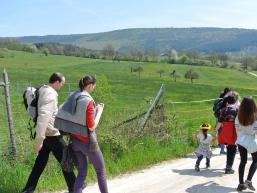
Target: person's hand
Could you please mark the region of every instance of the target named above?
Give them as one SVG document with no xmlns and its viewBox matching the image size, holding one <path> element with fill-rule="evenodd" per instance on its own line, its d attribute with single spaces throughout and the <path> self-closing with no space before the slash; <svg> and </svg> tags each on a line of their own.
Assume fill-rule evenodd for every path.
<svg viewBox="0 0 257 193">
<path fill-rule="evenodd" d="M 34 151 L 37 152 L 39 152 L 42 148 L 43 144 L 36 144 L 34 147 Z"/>
<path fill-rule="evenodd" d="M 104 103 L 99 103 L 97 106 L 97 110 L 98 110 L 102 109 L 103 111 L 104 107 Z"/>
<path fill-rule="evenodd" d="M 103 111 L 104 105 L 102 105 L 101 103 L 97 105 L 97 113 L 102 113 Z"/>
<path fill-rule="evenodd" d="M 211 143 L 213 146 L 216 140 L 216 135 L 214 135 L 212 140 Z"/>
</svg>

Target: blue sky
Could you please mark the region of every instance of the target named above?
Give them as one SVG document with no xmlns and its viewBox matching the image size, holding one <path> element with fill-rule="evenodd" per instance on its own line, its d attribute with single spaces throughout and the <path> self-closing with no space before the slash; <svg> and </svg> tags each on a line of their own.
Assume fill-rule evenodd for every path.
<svg viewBox="0 0 257 193">
<path fill-rule="evenodd" d="M 13 36 L 42 35 L 57 34 L 71 34 L 92 33 L 110 31 L 118 29 L 133 28 L 149 28 L 172 27 L 223 27 L 228 28 L 232 27 L 253 29 L 257 29 L 257 0 L 162 0 L 68 0 L 1 0 L 0 7 L 0 37 Z"/>
</svg>

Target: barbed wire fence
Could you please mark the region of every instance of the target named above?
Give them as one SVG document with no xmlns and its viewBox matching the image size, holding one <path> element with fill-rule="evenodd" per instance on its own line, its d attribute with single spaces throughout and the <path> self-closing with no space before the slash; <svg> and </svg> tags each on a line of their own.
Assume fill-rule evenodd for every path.
<svg viewBox="0 0 257 193">
<path fill-rule="evenodd" d="M 109 127 L 113 132 L 118 133 L 121 135 L 125 135 L 130 138 L 132 138 L 136 135 L 146 135 L 159 136 L 160 139 L 167 135 L 166 129 L 164 125 L 170 115 L 167 115 L 166 109 L 172 108 L 174 110 L 169 113 L 172 115 L 169 121 L 172 123 L 173 131 L 172 139 L 177 141 L 181 140 L 184 141 L 190 138 L 190 133 L 188 129 L 191 126 L 186 126 L 188 128 L 180 129 L 194 120 L 208 119 L 208 120 L 212 119 L 212 115 L 198 116 L 199 114 L 195 117 L 187 118 L 186 113 L 188 114 L 202 111 L 206 113 L 207 109 L 200 109 L 184 110 L 178 111 L 179 107 L 169 107 L 169 104 L 163 105 L 164 101 L 161 101 L 160 105 L 150 116 L 145 128 L 140 128 L 141 121 L 147 110 L 146 108 L 144 112 L 140 112 L 139 109 L 129 108 L 124 108 L 119 112 L 113 113 L 114 120 L 110 120 L 104 123 L 105 127 L 108 131 Z M 16 138 L 18 149 L 18 154 L 23 155 L 29 154 L 31 152 L 31 148 L 29 136 L 29 132 L 26 130 L 29 118 L 22 103 L 22 92 L 26 85 L 19 84 L 19 93 L 17 88 L 12 89 L 15 93 L 16 96 L 13 96 L 12 106 L 13 112 L 14 127 L 17 133 Z M 5 107 L 2 95 L 0 104 L 2 121 L 0 121 L 0 127 L 3 128 L 1 136 L 5 136 L 0 141 L 0 149 L 6 150 L 8 146 L 8 140 L 7 135 L 8 131 L 7 120 L 7 115 L 5 112 Z M 114 126 L 126 120 L 131 118 L 136 117 L 133 121 L 129 122 L 126 124 L 122 124 L 115 129 Z M 69 91 L 62 93 L 66 95 Z M 192 126 L 198 126 L 198 123 Z M 182 125 L 179 128 L 178 125 Z"/>
<path fill-rule="evenodd" d="M 141 106 L 135 107 L 122 107 L 116 111 L 112 112 L 112 118 L 111 120 L 106 116 L 103 123 L 100 125 L 100 129 L 106 130 L 106 132 L 112 132 L 120 136 L 124 136 L 129 139 L 133 139 L 133 137 L 151 136 L 159 139 L 157 140 L 166 140 L 186 142 L 191 140 L 193 134 L 192 128 L 198 128 L 202 122 L 212 122 L 214 125 L 215 119 L 212 113 L 212 109 L 213 99 L 194 101 L 181 101 L 183 102 L 169 100 L 163 96 L 150 115 L 148 120 L 146 123 L 144 128 L 141 127 L 143 116 L 145 116 L 148 109 L 145 104 L 143 109 Z M 29 117 L 22 102 L 22 95 L 25 89 L 28 85 L 39 86 L 39 84 L 26 82 L 11 82 L 10 85 L 11 101 L 11 105 L 13 120 L 13 125 L 16 133 L 15 140 L 17 144 L 18 156 L 26 157 L 31 151 L 33 143 L 30 142 L 29 132 L 27 129 Z M 0 123 L 0 152 L 2 156 L 4 154 L 10 150 L 10 141 L 8 135 L 8 123 L 5 100 L 4 96 L 4 92 L 0 92 L 0 114 L 1 118 Z M 77 83 L 66 83 L 59 93 L 59 98 L 65 99 L 69 94 L 77 88 Z M 203 108 L 198 105 L 202 104 Z M 133 120 L 126 122 L 126 121 L 131 119 Z"/>
</svg>

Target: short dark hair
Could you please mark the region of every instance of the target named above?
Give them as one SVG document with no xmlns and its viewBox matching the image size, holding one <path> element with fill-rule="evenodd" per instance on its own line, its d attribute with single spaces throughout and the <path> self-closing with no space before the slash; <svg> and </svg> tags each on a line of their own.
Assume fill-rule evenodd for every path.
<svg viewBox="0 0 257 193">
<path fill-rule="evenodd" d="M 233 96 L 227 96 L 224 100 L 226 103 L 231 104 L 235 104 L 236 100 L 237 99 Z"/>
<path fill-rule="evenodd" d="M 56 72 L 52 74 L 49 79 L 49 83 L 53 84 L 54 83 L 58 81 L 61 82 L 63 81 L 64 75 L 62 73 Z"/>
<path fill-rule="evenodd" d="M 79 83 L 79 87 L 82 92 L 84 88 L 85 87 L 90 84 L 95 84 L 96 82 L 96 78 L 94 76 L 88 75 L 80 79 Z"/>
<path fill-rule="evenodd" d="M 232 91 L 232 89 L 228 87 L 225 87 L 222 93 L 220 93 L 220 97 L 218 98 L 223 98 L 228 92 Z"/>
</svg>

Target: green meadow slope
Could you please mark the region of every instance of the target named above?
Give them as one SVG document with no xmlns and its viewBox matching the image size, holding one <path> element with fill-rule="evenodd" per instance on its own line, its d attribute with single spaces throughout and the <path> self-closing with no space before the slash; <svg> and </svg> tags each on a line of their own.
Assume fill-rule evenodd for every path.
<svg viewBox="0 0 257 193">
<path fill-rule="evenodd" d="M 195 129 L 203 122 L 209 122 L 213 125 L 215 121 L 212 114 L 212 101 L 206 102 L 189 102 L 216 98 L 224 87 L 230 87 L 239 92 L 241 96 L 250 95 L 257 95 L 256 83 L 257 78 L 241 71 L 220 68 L 156 63 L 115 62 L 104 60 L 95 60 L 82 58 L 50 55 L 46 57 L 42 54 L 34 54 L 23 52 L 9 51 L 5 58 L 0 58 L 0 72 L 6 67 L 10 80 L 12 108 L 19 155 L 18 162 L 12 162 L 0 161 L 0 175 L 5 175 L 0 184 L 0 192 L 18 192 L 24 184 L 32 166 L 36 155 L 32 152 L 33 140 L 31 143 L 26 127 L 28 116 L 23 107 L 21 95 L 25 85 L 29 83 L 36 86 L 46 83 L 50 74 L 56 71 L 62 72 L 66 77 L 66 83 L 59 95 L 60 105 L 68 95 L 70 90 L 75 90 L 79 79 L 86 74 L 95 74 L 98 80 L 95 94 L 96 102 L 104 102 L 106 106 L 105 112 L 99 127 L 100 143 L 106 162 L 108 176 L 140 168 L 161 161 L 184 155 L 193 150 L 195 144 L 190 139 Z M 152 137 L 142 136 L 132 140 L 132 136 L 136 134 L 133 124 L 126 128 L 113 128 L 113 125 L 132 116 L 147 110 L 149 102 L 156 94 L 162 84 L 164 84 L 166 91 L 162 101 L 165 105 L 166 121 L 168 125 L 168 133 L 178 140 L 156 140 Z M 50 161 L 40 181 L 38 190 L 53 190 L 65 187 L 61 172 L 55 161 Z M 0 114 L 1 118 L 0 125 L 1 130 L 0 151 L 2 158 L 9 143 L 9 139 L 3 94 L 0 94 Z M 192 83 L 183 76 L 190 67 L 199 73 L 199 78 Z M 131 73 L 131 68 L 140 65 L 144 68 L 140 78 L 136 72 Z M 175 83 L 169 75 L 174 70 L 182 76 Z M 88 181 L 95 180 L 95 174 L 90 166 Z M 161 78 L 157 71 L 164 70 L 165 72 Z M 152 119 L 159 116 L 155 113 Z M 185 144 L 182 138 L 187 138 Z M 15 164 L 15 170 L 12 165 Z"/>
</svg>

